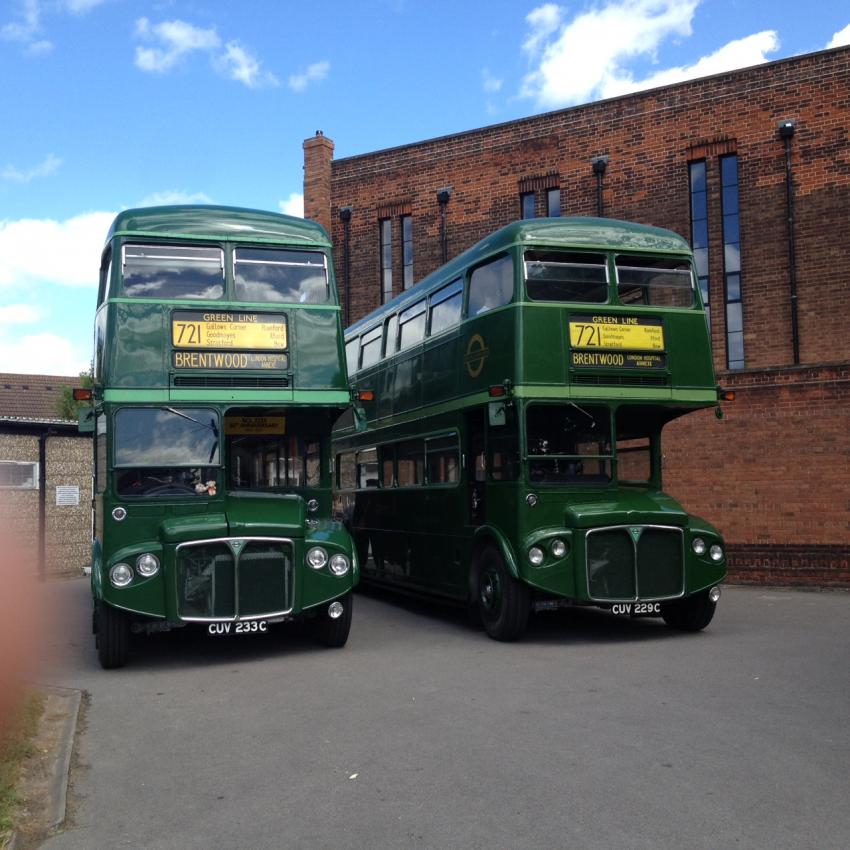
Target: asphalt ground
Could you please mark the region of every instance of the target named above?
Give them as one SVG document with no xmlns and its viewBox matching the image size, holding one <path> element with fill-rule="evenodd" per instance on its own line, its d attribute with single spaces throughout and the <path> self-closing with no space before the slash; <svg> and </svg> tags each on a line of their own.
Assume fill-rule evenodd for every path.
<svg viewBox="0 0 850 850">
<path fill-rule="evenodd" d="M 50 684 L 87 691 L 89 704 L 77 732 L 67 828 L 42 845 L 50 850 L 132 847 L 157 848 L 820 848 L 850 848 L 850 659 L 850 593 L 726 588 L 713 623 L 702 634 L 675 634 L 660 621 L 623 619 L 591 609 L 536 614 L 523 641 L 503 645 L 468 627 L 463 612 L 385 595 L 357 595 L 351 637 L 345 649 L 323 649 L 292 628 L 277 628 L 268 635 L 215 638 L 187 630 L 135 640 L 127 668 L 102 672 L 94 652 L 87 581 L 51 584 L 57 606 L 51 638 L 55 657 L 45 676 Z"/>
</svg>

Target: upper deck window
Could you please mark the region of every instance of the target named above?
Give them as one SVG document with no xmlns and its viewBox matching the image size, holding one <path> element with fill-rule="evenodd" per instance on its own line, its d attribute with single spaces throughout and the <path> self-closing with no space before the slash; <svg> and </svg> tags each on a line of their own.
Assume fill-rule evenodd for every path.
<svg viewBox="0 0 850 850">
<path fill-rule="evenodd" d="M 257 248 L 236 248 L 234 252 L 234 271 L 235 293 L 238 300 L 257 302 L 310 303 L 326 303 L 329 299 L 328 276 L 325 255 L 317 251 Z"/>
<path fill-rule="evenodd" d="M 525 252 L 525 276 L 528 296 L 531 300 L 582 303 L 605 303 L 608 299 L 608 271 L 605 255 L 545 250 L 534 250 Z"/>
<path fill-rule="evenodd" d="M 123 294 L 132 297 L 159 299 L 220 299 L 224 293 L 224 271 L 223 252 L 221 248 L 177 245 L 125 245 L 123 249 L 122 277 L 123 281 Z"/>
<path fill-rule="evenodd" d="M 399 351 L 419 342 L 424 338 L 426 313 L 425 308 L 425 302 L 423 299 L 402 312 L 399 317 Z"/>
<path fill-rule="evenodd" d="M 622 303 L 627 304 L 674 307 L 691 307 L 694 303 L 693 281 L 690 262 L 686 259 L 631 256 L 621 255 L 616 258 L 616 266 L 619 298 Z"/>
<path fill-rule="evenodd" d="M 347 373 L 349 377 L 357 372 L 359 345 L 360 337 L 355 337 L 346 342 L 345 347 L 347 366 Z"/>
<path fill-rule="evenodd" d="M 491 261 L 474 269 L 471 274 L 469 288 L 468 316 L 471 317 L 507 304 L 512 300 L 514 287 L 512 258 L 508 255 L 503 255 Z"/>
<path fill-rule="evenodd" d="M 383 326 L 379 325 L 363 335 L 361 339 L 360 356 L 361 360 L 360 365 L 360 369 L 364 369 L 378 362 L 381 358 L 381 349 L 383 333 Z"/>
<path fill-rule="evenodd" d="M 461 315 L 463 290 L 462 280 L 459 279 L 431 295 L 431 311 L 430 334 L 435 335 L 459 323 Z"/>
</svg>

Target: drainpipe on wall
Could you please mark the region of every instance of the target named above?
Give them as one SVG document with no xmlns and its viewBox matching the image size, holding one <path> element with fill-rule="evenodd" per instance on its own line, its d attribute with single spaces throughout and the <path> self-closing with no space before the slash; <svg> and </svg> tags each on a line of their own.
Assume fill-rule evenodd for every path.
<svg viewBox="0 0 850 850">
<path fill-rule="evenodd" d="M 441 223 L 440 224 L 440 236 L 442 263 L 444 264 L 448 261 L 447 240 L 447 205 L 451 196 L 452 191 L 452 187 L 446 187 L 441 189 L 437 190 L 437 199 L 440 206 Z"/>
<path fill-rule="evenodd" d="M 339 208 L 339 217 L 343 225 L 344 234 L 343 257 L 344 290 L 345 300 L 345 327 L 351 325 L 350 290 L 350 226 L 352 211 L 352 207 L 349 205 Z"/>
<path fill-rule="evenodd" d="M 791 313 L 793 360 L 794 365 L 799 365 L 800 361 L 796 269 L 793 177 L 791 153 L 791 143 L 795 130 L 795 120 L 784 120 L 779 123 L 779 133 L 784 143 L 785 153 L 786 179 L 786 202 L 788 237 L 788 255 Z"/>
<path fill-rule="evenodd" d="M 48 437 L 56 434 L 55 429 L 48 429 L 39 436 L 39 499 L 38 522 L 38 563 L 39 579 L 43 581 L 46 576 L 46 456 L 46 446 Z"/>
<path fill-rule="evenodd" d="M 609 159 L 608 155 L 601 155 L 594 157 L 591 160 L 593 172 L 596 176 L 597 188 L 597 214 L 599 218 L 604 217 L 603 180 L 606 169 Z"/>
</svg>

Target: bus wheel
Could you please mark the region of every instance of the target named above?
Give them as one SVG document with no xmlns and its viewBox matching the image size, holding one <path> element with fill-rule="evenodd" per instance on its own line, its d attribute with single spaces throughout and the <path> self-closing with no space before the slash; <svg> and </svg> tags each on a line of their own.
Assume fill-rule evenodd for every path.
<svg viewBox="0 0 850 850">
<path fill-rule="evenodd" d="M 498 550 L 488 546 L 481 554 L 477 568 L 476 595 L 477 606 L 485 629 L 490 637 L 502 641 L 513 641 L 520 637 L 526 627 L 530 609 L 528 587 L 510 575 Z"/>
<path fill-rule="evenodd" d="M 338 648 L 346 644 L 350 630 L 352 618 L 353 597 L 351 592 L 332 603 L 322 605 L 320 610 L 313 622 L 313 634 L 318 641 L 327 647 Z M 335 618 L 331 617 L 329 612 L 330 606 L 338 604 L 342 606 L 342 613 Z"/>
<path fill-rule="evenodd" d="M 662 603 L 661 609 L 662 617 L 667 625 L 673 628 L 684 631 L 701 631 L 712 621 L 717 604 L 709 599 L 708 590 L 687 598 L 672 602 Z"/>
<path fill-rule="evenodd" d="M 129 635 L 129 621 L 124 611 L 114 608 L 101 600 L 96 603 L 97 628 L 96 635 L 96 645 L 100 664 L 105 669 L 121 668 L 126 663 Z"/>
</svg>

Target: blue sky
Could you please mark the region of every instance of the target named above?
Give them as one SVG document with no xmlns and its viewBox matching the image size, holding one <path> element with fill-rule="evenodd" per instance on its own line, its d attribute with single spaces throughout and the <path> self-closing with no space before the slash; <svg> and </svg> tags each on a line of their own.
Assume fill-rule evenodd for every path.
<svg viewBox="0 0 850 850">
<path fill-rule="evenodd" d="M 99 256 L 111 218 L 122 208 L 166 202 L 222 203 L 301 214 L 302 141 L 319 129 L 334 140 L 339 158 L 681 80 L 850 43 L 850 7 L 845 0 L 822 0 L 816 6 L 788 0 L 606 0 L 565 4 L 500 0 L 458 2 L 398 0 L 284 2 L 189 0 L 0 0 L 0 115 L 0 371 L 73 375 L 88 365 Z"/>
</svg>

